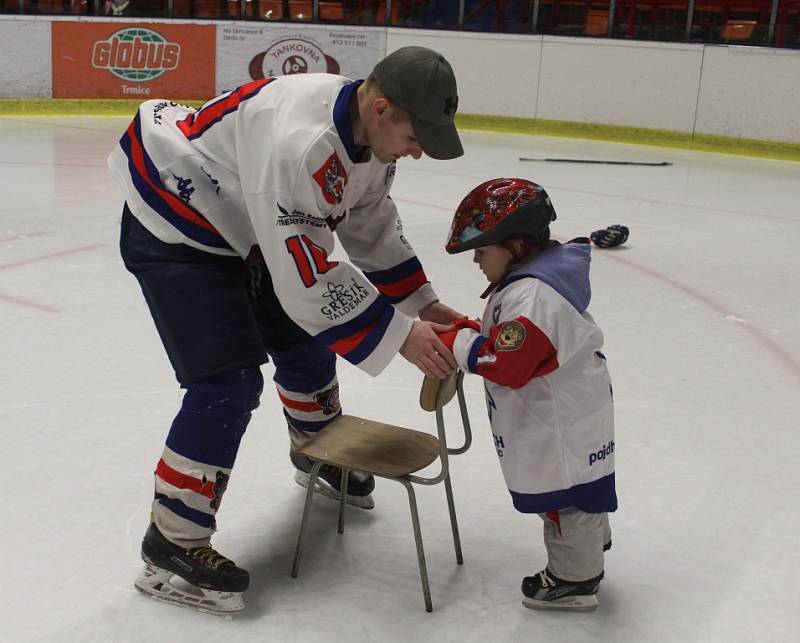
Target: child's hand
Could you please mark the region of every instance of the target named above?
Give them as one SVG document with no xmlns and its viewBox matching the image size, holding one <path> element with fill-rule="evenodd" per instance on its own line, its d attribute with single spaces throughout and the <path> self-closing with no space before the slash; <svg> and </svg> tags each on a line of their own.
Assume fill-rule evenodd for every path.
<svg viewBox="0 0 800 643">
<path fill-rule="evenodd" d="M 469 328 L 479 333 L 481 332 L 481 325 L 479 320 L 475 319 L 475 320 L 464 317 L 453 321 L 453 327 L 459 330 L 463 328 Z"/>
</svg>

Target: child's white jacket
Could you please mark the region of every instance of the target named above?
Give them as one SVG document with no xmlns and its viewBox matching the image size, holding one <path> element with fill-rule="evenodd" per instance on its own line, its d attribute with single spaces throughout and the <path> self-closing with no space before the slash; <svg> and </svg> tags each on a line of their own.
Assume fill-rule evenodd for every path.
<svg viewBox="0 0 800 643">
<path fill-rule="evenodd" d="M 343 77 L 325 74 L 301 74 L 254 81 L 214 98 L 198 110 L 161 99 L 145 102 L 109 159 L 109 166 L 119 179 L 130 211 L 153 234 L 164 242 L 185 244 L 210 253 L 246 257 L 259 245 L 281 304 L 293 320 L 323 344 L 373 376 L 382 370 L 399 351 L 419 310 L 437 299 L 415 253 L 402 234 L 402 225 L 389 194 L 395 171 L 395 162 L 387 164 L 355 147 L 348 103 L 359 84 Z M 331 260 L 337 237 L 352 263 Z"/>
<path fill-rule="evenodd" d="M 566 244 L 552 246 L 528 264 L 514 271 L 493 292 L 483 314 L 481 335 L 466 327 L 457 333 L 453 350 L 461 368 L 484 377 L 487 406 L 496 448 L 513 503 L 519 511 L 541 513 L 573 506 L 587 512 L 605 512 L 617 509 L 614 475 L 614 427 L 611 381 L 602 350 L 603 333 L 586 310 L 590 299 L 589 269 L 590 247 L 588 240 L 579 239 Z"/>
</svg>

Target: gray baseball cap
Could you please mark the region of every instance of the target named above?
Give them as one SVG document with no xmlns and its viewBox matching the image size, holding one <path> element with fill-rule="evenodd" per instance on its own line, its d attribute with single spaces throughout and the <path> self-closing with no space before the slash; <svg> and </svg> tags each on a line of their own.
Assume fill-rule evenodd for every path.
<svg viewBox="0 0 800 643">
<path fill-rule="evenodd" d="M 433 159 L 451 159 L 463 155 L 463 149 L 454 122 L 458 101 L 456 79 L 451 66 L 442 55 L 428 48 L 417 46 L 409 46 L 396 50 L 376 65 L 373 74 L 379 88 L 390 101 L 409 113 L 414 133 L 423 151 Z"/>
</svg>

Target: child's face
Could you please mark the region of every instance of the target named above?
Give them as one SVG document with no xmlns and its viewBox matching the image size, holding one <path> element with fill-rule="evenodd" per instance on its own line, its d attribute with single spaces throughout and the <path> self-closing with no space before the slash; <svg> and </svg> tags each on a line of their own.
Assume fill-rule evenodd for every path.
<svg viewBox="0 0 800 643">
<path fill-rule="evenodd" d="M 505 247 L 498 245 L 491 245 L 474 249 L 473 261 L 478 264 L 480 268 L 490 282 L 497 283 L 504 277 L 509 266 L 512 260 L 512 255 Z"/>
</svg>

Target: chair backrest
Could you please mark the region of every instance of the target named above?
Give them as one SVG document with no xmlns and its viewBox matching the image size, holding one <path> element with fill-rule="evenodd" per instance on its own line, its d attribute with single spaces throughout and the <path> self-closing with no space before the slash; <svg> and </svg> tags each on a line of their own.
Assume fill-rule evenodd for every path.
<svg viewBox="0 0 800 643">
<path fill-rule="evenodd" d="M 420 405 L 422 409 L 429 412 L 433 412 L 449 403 L 456 394 L 458 386 L 463 379 L 463 373 L 459 370 L 455 370 L 449 377 L 443 380 L 425 377 L 423 381 L 420 393 Z"/>
<path fill-rule="evenodd" d="M 584 29 L 584 35 L 590 35 L 603 36 L 608 35 L 608 10 L 589 10 L 586 15 L 586 19 Z"/>
<path fill-rule="evenodd" d="M 757 24 L 756 20 L 728 20 L 723 28 L 722 39 L 726 41 L 746 41 L 750 39 Z"/>
<path fill-rule="evenodd" d="M 447 469 L 447 456 L 462 454 L 470 447 L 472 439 L 471 430 L 463 388 L 464 373 L 457 368 L 449 377 L 443 380 L 424 378 L 420 392 L 420 405 L 423 410 L 436 413 L 438 438 L 441 446 L 441 456 L 445 474 Z M 460 413 L 465 436 L 464 444 L 457 448 L 448 448 L 444 425 L 444 418 L 443 409 L 456 395 L 458 396 Z"/>
<path fill-rule="evenodd" d="M 264 20 L 282 20 L 284 17 L 284 9 L 282 1 L 260 0 L 258 2 L 258 17 Z"/>
<path fill-rule="evenodd" d="M 44 14 L 61 14 L 67 12 L 68 9 L 62 0 L 40 0 L 37 4 L 37 12 Z"/>
<path fill-rule="evenodd" d="M 322 20 L 336 22 L 341 22 L 344 18 L 344 8 L 342 2 L 319 2 L 319 18 Z"/>
<path fill-rule="evenodd" d="M 240 17 L 241 11 L 241 5 L 240 0 L 226 0 L 227 10 L 227 17 L 236 18 Z"/>
<path fill-rule="evenodd" d="M 387 19 L 386 4 L 385 0 L 377 3 L 375 18 L 375 25 L 382 25 L 388 23 Z M 397 24 L 399 20 L 399 16 L 400 4 L 399 0 L 393 0 L 392 5 L 390 19 L 391 24 Z"/>
<path fill-rule="evenodd" d="M 192 16 L 191 0 L 173 0 L 173 17 L 178 17 L 187 18 Z"/>
<path fill-rule="evenodd" d="M 291 20 L 300 21 L 311 21 L 313 17 L 313 2 L 305 0 L 289 0 L 289 12 Z"/>
<path fill-rule="evenodd" d="M 219 0 L 195 0 L 194 7 L 193 17 L 202 18 L 217 18 L 222 17 L 222 7 Z"/>
</svg>

